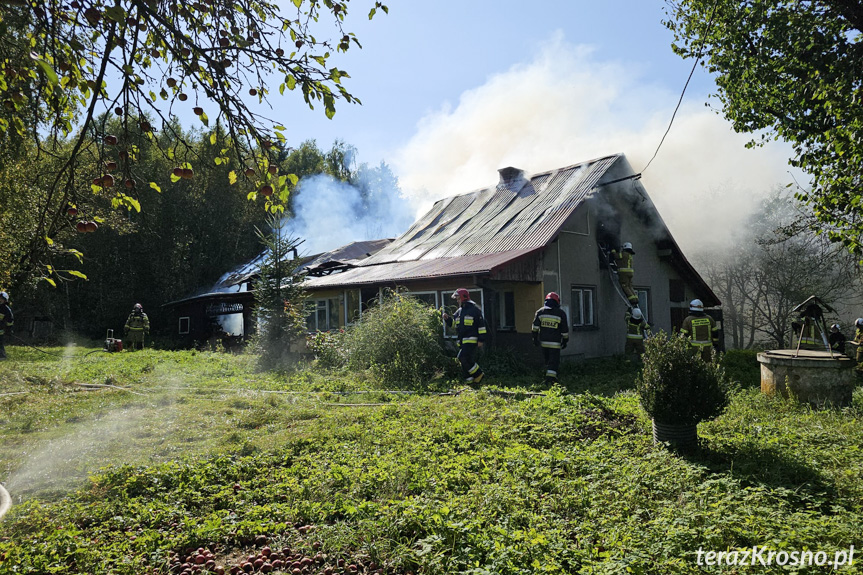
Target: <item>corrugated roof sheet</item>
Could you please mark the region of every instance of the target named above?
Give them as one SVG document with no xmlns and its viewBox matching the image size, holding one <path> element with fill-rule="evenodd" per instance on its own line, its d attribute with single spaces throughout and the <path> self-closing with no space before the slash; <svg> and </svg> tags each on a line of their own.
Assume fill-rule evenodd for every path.
<svg viewBox="0 0 863 575">
<path fill-rule="evenodd" d="M 580 164 L 532 176 L 529 180 L 516 180 L 516 186 L 509 182 L 439 201 L 406 232 L 389 245 L 359 264 L 363 267 L 399 261 L 431 260 L 471 255 L 499 253 L 514 250 L 532 250 L 545 246 L 554 238 L 565 221 L 621 155 L 613 155 Z"/>
<path fill-rule="evenodd" d="M 393 283 L 430 278 L 448 277 L 491 273 L 500 267 L 533 252 L 535 250 L 525 249 L 493 254 L 476 254 L 457 257 L 410 261 L 392 262 L 369 266 L 361 266 L 328 276 L 309 278 L 305 280 L 304 287 L 311 289 L 321 289 L 353 285 L 367 285 Z"/>
</svg>

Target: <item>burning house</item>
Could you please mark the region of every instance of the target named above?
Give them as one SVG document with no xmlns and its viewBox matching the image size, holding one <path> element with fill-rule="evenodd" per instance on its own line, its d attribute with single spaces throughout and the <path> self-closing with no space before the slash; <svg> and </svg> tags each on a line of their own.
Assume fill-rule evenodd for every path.
<svg viewBox="0 0 863 575">
<path fill-rule="evenodd" d="M 254 313 L 254 285 L 267 252 L 223 275 L 215 285 L 201 293 L 165 304 L 165 308 L 172 310 L 175 317 L 177 339 L 188 345 L 217 340 L 227 343 L 240 343 L 256 331 L 256 319 Z M 300 257 L 295 250 L 290 257 L 301 262 L 298 271 L 320 275 L 335 272 L 357 264 L 390 243 L 392 239 L 367 241 L 357 241 L 328 252 L 308 257 Z"/>
<path fill-rule="evenodd" d="M 511 166 L 500 170 L 498 183 L 485 188 L 439 201 L 400 236 L 366 258 L 349 262 L 317 260 L 304 285 L 309 293 L 309 330 L 328 330 L 348 326 L 360 317 L 365 307 L 376 300 L 385 288 L 405 290 L 432 306 L 451 306 L 450 293 L 465 286 L 486 317 L 492 344 L 527 351 L 531 343 L 531 327 L 534 313 L 543 303 L 546 292 L 558 291 L 571 323 L 572 339 L 563 356 L 596 357 L 622 353 L 625 339 L 624 304 L 603 248 L 631 242 L 635 248 L 634 283 L 641 309 L 654 330 L 677 329 L 688 314 L 689 301 L 698 297 L 721 324 L 720 302 L 678 247 L 624 155 L 617 154 L 530 176 Z"/>
</svg>

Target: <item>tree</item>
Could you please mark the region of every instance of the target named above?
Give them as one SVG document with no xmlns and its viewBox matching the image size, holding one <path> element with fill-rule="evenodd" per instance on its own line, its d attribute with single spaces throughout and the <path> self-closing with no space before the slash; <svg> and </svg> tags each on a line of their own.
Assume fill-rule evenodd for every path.
<svg viewBox="0 0 863 575">
<path fill-rule="evenodd" d="M 260 362 L 265 369 L 287 369 L 296 364 L 300 353 L 294 348 L 305 335 L 304 292 L 302 288 L 302 277 L 297 272 L 299 261 L 295 252 L 300 240 L 288 236 L 285 229 L 286 219 L 274 215 L 269 221 L 270 229 L 265 231 L 257 230 L 259 239 L 266 249 L 265 255 L 255 287 L 256 312 L 260 329 L 257 340 L 260 351 Z"/>
<path fill-rule="evenodd" d="M 211 0 L 203 3 L 180 0 L 73 0 L 67 3 L 54 0 L 0 0 L 0 134 L 6 142 L 14 136 L 32 141 L 37 155 L 56 159 L 56 166 L 41 185 L 46 190 L 35 210 L 36 222 L 32 240 L 21 253 L 23 273 L 44 265 L 52 240 L 66 225 L 66 206 L 83 206 L 93 192 L 109 191 L 116 207 L 140 210 L 138 191 L 142 182 L 158 190 L 154 175 L 141 170 L 138 162 L 139 136 L 157 144 L 161 153 L 175 164 L 175 178 L 192 177 L 192 165 L 199 156 L 178 130 L 177 110 L 191 105 L 205 127 L 213 120 L 223 124 L 228 135 L 219 159 L 232 155 L 242 170 L 228 174 L 232 183 L 242 179 L 252 191 L 271 185 L 276 193 L 265 204 L 272 212 L 282 211 L 295 175 L 269 171 L 284 149 L 286 127 L 256 111 L 270 102 L 271 84 L 283 91 L 298 89 L 310 108 L 320 101 L 328 118 L 333 116 L 337 98 L 350 103 L 359 101 L 341 84 L 347 73 L 328 64 L 332 51 L 343 52 L 359 40 L 343 28 L 348 6 L 346 0 L 294 0 L 295 14 L 284 16 L 277 2 L 266 0 Z M 335 40 L 322 39 L 316 35 L 322 19 L 334 24 Z M 124 185 L 114 187 L 114 176 L 106 178 L 105 164 L 118 154 L 116 173 Z M 216 106 L 215 118 L 208 118 L 201 104 L 206 99 Z M 387 7 L 375 1 L 368 17 Z M 112 113 L 120 121 L 108 130 Z"/>
<path fill-rule="evenodd" d="M 770 139 L 782 139 L 792 144 L 795 153 L 790 163 L 812 176 L 811 189 L 799 191 L 798 197 L 813 208 L 815 228 L 846 247 L 858 257 L 863 253 L 863 140 L 859 137 L 863 126 L 863 0 L 801 0 L 790 2 L 776 0 L 668 0 L 666 25 L 675 35 L 674 51 L 685 58 L 704 58 L 703 64 L 716 78 L 723 115 L 731 121 L 736 131 L 759 134 L 749 145 L 759 145 Z"/>
<path fill-rule="evenodd" d="M 824 301 L 836 305 L 850 302 L 858 297 L 858 273 L 853 256 L 823 236 L 813 234 L 796 224 L 802 216 L 793 198 L 786 193 L 776 192 L 766 199 L 757 213 L 752 215 L 741 228 L 741 232 L 723 247 L 698 255 L 698 266 L 705 278 L 723 302 L 724 330 L 731 348 L 750 348 L 758 346 L 781 347 L 788 345 L 793 308 L 811 295 L 816 295 Z"/>
</svg>

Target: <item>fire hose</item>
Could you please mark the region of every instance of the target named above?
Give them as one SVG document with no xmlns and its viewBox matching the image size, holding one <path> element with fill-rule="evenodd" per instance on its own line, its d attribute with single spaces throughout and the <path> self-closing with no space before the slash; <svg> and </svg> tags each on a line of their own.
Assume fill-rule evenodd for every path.
<svg viewBox="0 0 863 575">
<path fill-rule="evenodd" d="M 0 485 L 0 521 L 2 518 L 8 511 L 11 508 L 12 504 L 11 498 L 8 492 L 5 488 L 1 482 Z"/>
</svg>

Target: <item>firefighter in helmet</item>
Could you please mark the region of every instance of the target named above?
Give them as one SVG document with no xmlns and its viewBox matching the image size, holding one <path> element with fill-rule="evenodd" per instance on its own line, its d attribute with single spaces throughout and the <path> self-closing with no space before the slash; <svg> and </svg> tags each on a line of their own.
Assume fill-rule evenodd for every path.
<svg viewBox="0 0 863 575">
<path fill-rule="evenodd" d="M 9 296 L 7 292 L 0 292 L 0 361 L 7 359 L 5 348 L 5 335 L 11 335 L 14 322 L 14 317 L 11 309 L 8 304 Z"/>
<path fill-rule="evenodd" d="M 477 384 L 482 380 L 484 374 L 477 362 L 478 348 L 482 346 L 486 338 L 487 332 L 481 309 L 471 299 L 467 289 L 459 288 L 450 296 L 459 303 L 459 307 L 452 316 L 444 312 L 443 319 L 448 327 L 456 326 L 457 334 L 457 344 L 459 348 L 457 358 L 461 364 L 462 374 L 466 383 Z"/>
<path fill-rule="evenodd" d="M 625 242 L 619 251 L 614 248 L 611 252 L 617 272 L 619 284 L 628 300 L 631 307 L 638 307 L 638 296 L 632 285 L 634 273 L 633 264 L 633 260 L 635 253 L 631 242 Z"/>
<path fill-rule="evenodd" d="M 149 334 L 150 328 L 149 320 L 140 303 L 136 303 L 125 324 L 124 331 L 126 339 L 129 344 L 128 348 L 132 350 L 144 348 L 144 336 Z"/>
<path fill-rule="evenodd" d="M 833 351 L 844 354 L 845 350 L 846 337 L 842 332 L 839 323 L 833 323 L 830 328 L 830 332 L 828 338 L 828 343 Z"/>
<path fill-rule="evenodd" d="M 645 350 L 644 341 L 646 334 L 650 331 L 650 326 L 644 318 L 642 311 L 637 307 L 626 312 L 625 317 L 627 332 L 624 353 L 625 355 L 634 354 L 638 360 L 642 356 Z"/>
<path fill-rule="evenodd" d="M 555 292 L 551 292 L 546 295 L 544 307 L 536 311 L 532 327 L 534 345 L 542 348 L 545 366 L 545 383 L 550 384 L 557 383 L 557 378 L 560 362 L 561 350 L 567 347 L 569 339 L 569 326 L 566 312 L 560 308 L 560 296 Z"/>
<path fill-rule="evenodd" d="M 689 340 L 691 346 L 698 351 L 704 361 L 710 362 L 712 358 L 712 349 L 718 346 L 718 342 L 719 330 L 714 319 L 705 313 L 703 303 L 700 299 L 695 299 L 690 302 L 690 313 L 684 320 L 680 331 L 681 335 Z"/>
</svg>

